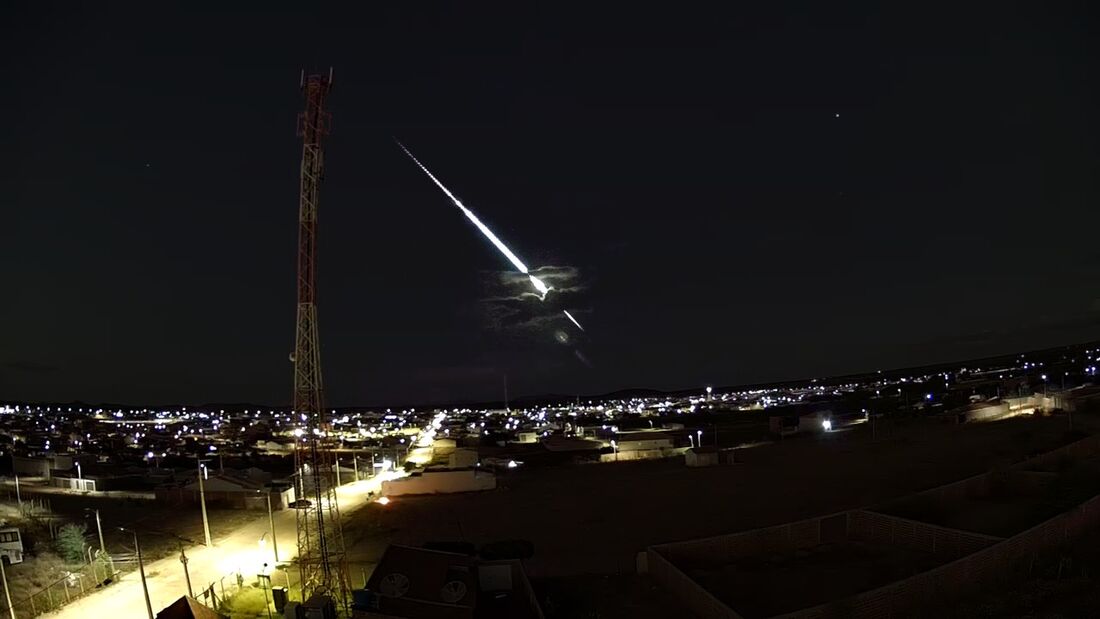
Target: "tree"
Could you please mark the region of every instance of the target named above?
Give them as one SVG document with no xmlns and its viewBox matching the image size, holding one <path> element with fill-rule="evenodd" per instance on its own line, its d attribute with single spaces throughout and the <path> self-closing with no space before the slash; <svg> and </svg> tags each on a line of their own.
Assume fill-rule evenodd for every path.
<svg viewBox="0 0 1100 619">
<path fill-rule="evenodd" d="M 66 524 L 61 527 L 58 531 L 55 543 L 57 551 L 62 558 L 71 563 L 81 562 L 84 558 L 85 544 L 85 537 L 86 525 Z"/>
</svg>

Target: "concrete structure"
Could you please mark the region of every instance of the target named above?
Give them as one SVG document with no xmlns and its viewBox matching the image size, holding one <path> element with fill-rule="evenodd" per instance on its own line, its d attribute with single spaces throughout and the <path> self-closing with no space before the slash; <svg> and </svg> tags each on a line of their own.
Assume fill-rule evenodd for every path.
<svg viewBox="0 0 1100 619">
<path fill-rule="evenodd" d="M 491 490 L 496 488 L 496 477 L 491 473 L 474 469 L 462 470 L 429 470 L 414 474 L 408 477 L 393 480 L 383 481 L 380 492 L 385 496 L 449 493 Z"/>
<path fill-rule="evenodd" d="M 478 461 L 478 451 L 469 449 L 456 449 L 448 455 L 448 467 L 454 469 L 464 469 L 474 467 Z"/>
<path fill-rule="evenodd" d="M 82 466 L 64 470 L 56 469 L 50 471 L 50 485 L 61 488 L 82 492 L 98 492 L 124 490 L 135 490 L 149 487 L 146 483 L 146 473 L 145 469 L 93 464 L 89 466 Z"/>
<path fill-rule="evenodd" d="M 353 591 L 353 617 L 357 619 L 383 619 L 406 618 L 431 619 L 472 619 L 476 617 L 507 617 L 511 619 L 543 619 L 543 614 L 520 562 L 515 560 L 485 560 L 465 555 L 426 549 L 391 545 L 385 551 L 364 589 Z"/>
<path fill-rule="evenodd" d="M 517 440 L 514 442 L 525 444 L 537 443 L 538 441 L 539 433 L 532 431 L 527 432 L 519 432 L 517 435 Z"/>
<path fill-rule="evenodd" d="M 20 530 L 14 527 L 0 528 L 0 559 L 9 564 L 15 564 L 23 562 L 24 547 L 22 541 Z"/>
<path fill-rule="evenodd" d="M 42 456 L 12 456 L 12 464 L 14 474 L 27 477 L 39 477 L 49 479 L 51 470 L 65 470 L 73 468 L 78 461 L 85 467 L 93 465 L 97 460 L 96 456 L 85 454 L 55 454 Z"/>
<path fill-rule="evenodd" d="M 688 467 L 696 467 L 717 466 L 720 462 L 718 450 L 711 445 L 706 447 L 688 449 L 685 453 L 685 462 Z"/>
<path fill-rule="evenodd" d="M 676 447 L 671 437 L 661 436 L 647 437 L 634 434 L 629 435 L 622 435 L 626 438 L 621 439 L 615 438 L 618 451 L 620 452 L 670 449 Z"/>
<path fill-rule="evenodd" d="M 186 596 L 180 598 L 175 602 L 162 610 L 156 615 L 156 619 L 227 619 L 227 616 L 219 613 L 209 608 L 193 598 Z"/>
<path fill-rule="evenodd" d="M 589 452 L 598 451 L 602 448 L 603 443 L 599 441 L 580 438 L 574 438 L 557 435 L 553 435 L 543 440 L 541 444 L 546 449 L 551 452 Z"/>
<path fill-rule="evenodd" d="M 457 443 L 454 439 L 446 438 L 435 438 L 433 441 L 432 446 L 434 454 L 439 456 L 448 455 L 454 451 L 457 447 Z"/>
<path fill-rule="evenodd" d="M 272 510 L 280 510 L 288 507 L 295 497 L 294 489 L 290 487 L 274 487 L 240 478 L 222 474 L 211 474 L 204 481 L 205 498 L 207 506 L 216 506 L 236 509 L 267 510 L 267 497 L 270 495 Z M 201 499 L 197 476 L 179 484 L 170 484 L 158 487 L 155 491 L 156 500 L 174 504 L 198 504 Z"/>
<path fill-rule="evenodd" d="M 752 616 L 810 619 L 908 616 L 932 604 L 943 604 L 1001 581 L 1038 555 L 1100 525 L 1100 493 L 1054 516 L 1034 508 L 1040 504 L 1064 509 L 1058 475 L 1079 482 L 1084 471 L 1092 471 L 1100 452 L 1100 435 L 1095 435 L 997 472 L 980 475 L 893 501 L 884 509 L 920 512 L 940 520 L 967 524 L 967 530 L 870 510 L 856 510 L 733 534 L 650 547 L 637 563 L 697 617 L 731 619 Z M 1005 525 L 988 516 L 1007 512 L 1011 526 L 1001 536 L 971 529 Z M 1013 510 L 1004 500 L 1015 495 L 1025 501 Z M 1095 491 L 1095 486 L 1085 486 L 1079 492 Z"/>
</svg>

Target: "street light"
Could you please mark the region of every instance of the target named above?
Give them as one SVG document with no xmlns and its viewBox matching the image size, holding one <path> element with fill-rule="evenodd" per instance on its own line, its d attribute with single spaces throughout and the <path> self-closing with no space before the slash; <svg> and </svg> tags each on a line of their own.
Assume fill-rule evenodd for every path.
<svg viewBox="0 0 1100 619">
<path fill-rule="evenodd" d="M 265 602 L 265 607 L 267 611 L 268 619 L 272 619 L 272 615 L 267 591 L 270 586 L 270 577 L 266 573 L 268 566 L 269 565 L 265 562 L 258 579 L 260 582 L 261 588 L 263 591 Z M 268 587 L 264 587 L 264 581 L 267 580 Z M 263 541 L 261 537 L 261 542 Z"/>
<path fill-rule="evenodd" d="M 701 429 L 696 431 L 697 439 L 697 443 L 700 448 L 702 447 L 702 431 Z"/>
<path fill-rule="evenodd" d="M 279 560 L 278 557 L 278 550 L 274 524 L 270 489 L 265 494 L 266 498 L 269 521 L 270 532 L 272 537 L 273 550 L 275 563 L 277 564 Z"/>
<path fill-rule="evenodd" d="M 198 479 L 200 495 L 201 510 L 203 521 L 205 544 L 208 547 L 212 547 L 212 543 L 205 500 L 204 479 L 206 472 L 204 464 L 208 460 L 202 460 L 200 456 L 196 455 L 198 467 Z"/>
<path fill-rule="evenodd" d="M 117 527 L 121 531 L 130 531 L 133 535 L 135 544 L 135 548 L 139 567 L 139 572 L 141 579 L 145 602 L 147 609 L 148 619 L 155 619 L 152 608 L 143 563 L 142 555 L 136 530 L 128 529 L 121 527 Z"/>
<path fill-rule="evenodd" d="M 95 509 L 85 508 L 85 513 L 94 511 L 96 519 L 97 531 L 100 544 L 100 550 L 103 555 L 107 554 L 106 552 L 101 522 L 99 509 Z"/>
</svg>

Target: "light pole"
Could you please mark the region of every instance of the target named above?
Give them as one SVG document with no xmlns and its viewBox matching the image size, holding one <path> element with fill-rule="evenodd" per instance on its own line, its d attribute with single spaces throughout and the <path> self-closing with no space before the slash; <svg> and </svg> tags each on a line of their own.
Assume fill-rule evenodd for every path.
<svg viewBox="0 0 1100 619">
<path fill-rule="evenodd" d="M 272 539 L 274 558 L 275 562 L 278 563 L 278 551 L 273 516 L 270 490 L 266 494 L 267 506 L 269 521 L 270 532 Z"/>
<path fill-rule="evenodd" d="M 270 587 L 270 576 L 266 575 L 268 564 L 265 562 L 259 578 L 260 584 L 264 594 L 265 602 L 265 607 L 267 611 L 268 619 L 272 619 L 272 615 L 267 591 Z M 267 582 L 267 587 L 264 586 L 265 579 Z"/>
<path fill-rule="evenodd" d="M 135 548 L 139 567 L 139 572 L 141 579 L 147 611 L 148 619 L 155 619 L 152 608 L 145 575 L 142 556 L 137 533 L 135 530 L 129 530 L 133 535 L 135 544 Z M 119 527 L 119 531 L 128 531 L 123 527 Z"/>
<path fill-rule="evenodd" d="M 182 541 L 180 543 L 180 561 L 183 567 L 189 597 L 194 597 L 191 581 L 189 574 L 188 565 L 189 560 L 185 553 L 185 550 Z"/>
<path fill-rule="evenodd" d="M 357 454 L 353 454 L 353 469 L 355 477 L 354 480 L 359 482 L 359 476 L 357 462 Z"/>
<path fill-rule="evenodd" d="M 703 444 L 702 441 L 702 430 L 697 430 L 696 434 L 697 438 L 697 443 L 700 448 L 701 448 Z"/>
<path fill-rule="evenodd" d="M 10 617 L 10 619 L 16 619 L 16 617 L 12 603 L 5 572 L 3 565 L 3 561 L 0 561 L 0 580 L 2 580 Z"/>
<path fill-rule="evenodd" d="M 94 509 L 94 510 L 86 508 L 84 512 L 94 511 L 96 519 L 97 532 L 100 545 L 100 550 L 102 554 L 106 555 L 106 552 L 101 522 L 99 509 Z"/>
<path fill-rule="evenodd" d="M 212 547 L 212 543 L 205 500 L 204 480 L 205 472 L 204 461 L 198 456 L 196 456 L 198 464 L 198 479 L 200 495 L 201 510 L 203 521 L 205 544 L 208 547 Z"/>
<path fill-rule="evenodd" d="M 17 497 L 17 501 L 20 513 L 21 515 L 23 511 L 23 505 L 21 500 L 19 479 L 18 474 L 14 474 L 15 482 L 15 488 Z"/>
</svg>

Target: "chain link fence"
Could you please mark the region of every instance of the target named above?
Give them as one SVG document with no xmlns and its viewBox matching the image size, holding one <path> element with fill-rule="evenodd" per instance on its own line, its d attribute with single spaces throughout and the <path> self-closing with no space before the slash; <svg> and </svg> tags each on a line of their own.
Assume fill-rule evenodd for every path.
<svg viewBox="0 0 1100 619">
<path fill-rule="evenodd" d="M 0 601 L 5 606 L 0 615 L 8 615 L 12 609 L 17 617 L 35 617 L 56 610 L 69 603 L 91 593 L 101 589 L 116 581 L 119 573 L 115 568 L 113 561 L 98 558 L 78 570 L 70 571 L 59 579 L 31 595 L 21 599 L 12 599 L 11 609 L 7 608 L 6 602 Z"/>
</svg>

